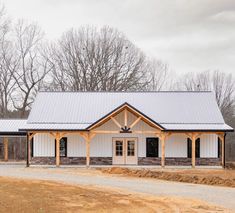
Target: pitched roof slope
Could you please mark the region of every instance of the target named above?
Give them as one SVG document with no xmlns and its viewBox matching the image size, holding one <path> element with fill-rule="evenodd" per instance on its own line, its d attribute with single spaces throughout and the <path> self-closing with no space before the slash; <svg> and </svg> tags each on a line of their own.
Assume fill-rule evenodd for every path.
<svg viewBox="0 0 235 213">
<path fill-rule="evenodd" d="M 0 135 L 17 135 L 19 134 L 18 130 L 20 129 L 18 128 L 25 128 L 26 126 L 27 120 L 25 119 L 1 119 L 0 122 Z"/>
<path fill-rule="evenodd" d="M 77 124 L 83 128 L 95 122 L 125 102 L 133 106 L 151 119 L 164 126 L 170 125 L 171 129 L 175 125 L 186 125 L 190 130 L 190 125 L 218 125 L 224 125 L 224 120 L 219 109 L 213 92 L 39 92 L 31 110 L 27 123 L 33 126 L 36 124 L 46 124 L 50 125 L 63 124 L 62 127 L 66 124 L 72 125 Z"/>
</svg>

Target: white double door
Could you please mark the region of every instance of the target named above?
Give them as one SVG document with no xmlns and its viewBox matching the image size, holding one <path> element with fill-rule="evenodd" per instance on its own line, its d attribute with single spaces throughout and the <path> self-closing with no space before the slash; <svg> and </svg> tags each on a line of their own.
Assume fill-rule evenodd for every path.
<svg viewBox="0 0 235 213">
<path fill-rule="evenodd" d="M 120 165 L 137 165 L 137 138 L 113 138 L 113 164 Z"/>
</svg>

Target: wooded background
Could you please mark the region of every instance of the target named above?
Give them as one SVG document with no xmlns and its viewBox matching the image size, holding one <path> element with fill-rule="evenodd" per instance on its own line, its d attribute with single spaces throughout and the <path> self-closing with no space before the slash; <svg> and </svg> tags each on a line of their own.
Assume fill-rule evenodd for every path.
<svg viewBox="0 0 235 213">
<path fill-rule="evenodd" d="M 161 60 L 150 58 L 130 41 L 124 34 L 113 28 L 106 26 L 99 28 L 88 26 L 81 27 L 77 29 L 71 29 L 66 32 L 57 41 L 48 41 L 44 38 L 44 34 L 40 27 L 36 24 L 20 20 L 13 24 L 6 14 L 3 7 L 0 11 L 0 118 L 26 118 L 36 95 L 39 90 L 46 91 L 159 91 L 163 90 L 192 91 L 214 91 L 218 105 L 224 117 L 226 123 L 235 128 L 235 118 L 234 114 L 235 108 L 235 85 L 234 76 L 221 70 L 202 70 L 195 73 L 189 73 L 177 75 L 169 65 Z M 227 160 L 235 160 L 235 134 L 230 132 L 227 136 L 226 147 L 226 152 Z"/>
</svg>

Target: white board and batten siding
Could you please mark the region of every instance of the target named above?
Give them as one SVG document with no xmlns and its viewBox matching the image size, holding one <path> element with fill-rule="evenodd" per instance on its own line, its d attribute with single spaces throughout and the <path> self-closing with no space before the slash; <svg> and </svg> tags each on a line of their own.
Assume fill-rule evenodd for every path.
<svg viewBox="0 0 235 213">
<path fill-rule="evenodd" d="M 155 137 L 155 134 L 123 134 L 97 134 L 92 140 L 90 146 L 90 157 L 112 157 L 113 150 L 112 149 L 112 144 L 113 138 L 128 137 L 133 137 L 137 138 L 138 144 L 137 148 L 138 152 L 138 157 L 146 157 L 146 137 Z M 33 148 L 35 157 L 50 157 L 55 156 L 55 139 L 49 134 L 43 133 L 39 133 L 34 136 L 34 144 Z M 187 136 L 183 134 L 170 136 L 166 141 L 165 148 L 165 157 L 187 157 Z M 86 157 L 86 145 L 84 139 L 80 136 L 76 134 L 69 134 L 64 136 L 67 137 L 67 157 Z M 201 157 L 218 157 L 218 137 L 214 134 L 206 134 L 201 136 L 200 152 Z M 100 127 L 97 128 L 97 130 L 120 130 L 111 119 L 104 124 Z M 153 130 L 152 127 L 141 121 L 132 129 L 135 130 Z M 132 113 L 128 113 L 128 125 L 130 125 L 136 118 Z M 123 112 L 114 117 L 123 125 Z M 159 158 L 161 155 L 161 141 L 159 144 Z"/>
<path fill-rule="evenodd" d="M 154 135 L 126 134 L 111 134 L 113 135 L 105 134 L 97 134 L 91 142 L 90 149 L 90 157 L 112 157 L 112 139 L 116 137 L 133 137 L 137 138 L 138 142 L 138 157 L 146 157 L 146 137 L 154 137 Z M 55 156 L 55 139 L 51 135 L 44 133 L 39 133 L 34 136 L 34 141 L 33 152 L 35 157 L 51 157 Z M 173 135 L 166 140 L 165 149 L 165 157 L 187 157 L 187 137 L 182 135 Z M 78 135 L 72 134 L 67 134 L 67 157 L 86 157 L 86 147 L 84 139 Z M 202 135 L 200 145 L 200 157 L 209 157 L 213 158 L 218 156 L 218 146 L 217 137 L 214 133 L 209 135 Z M 159 144 L 159 156 L 161 156 L 161 141 Z"/>
<path fill-rule="evenodd" d="M 200 157 L 207 157 L 214 158 L 218 157 L 218 136 L 215 134 L 205 134 L 200 137 Z"/>
</svg>

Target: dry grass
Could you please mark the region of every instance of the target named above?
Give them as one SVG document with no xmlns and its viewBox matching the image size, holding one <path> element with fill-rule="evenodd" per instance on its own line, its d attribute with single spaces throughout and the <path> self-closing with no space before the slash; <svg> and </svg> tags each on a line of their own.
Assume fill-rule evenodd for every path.
<svg viewBox="0 0 235 213">
<path fill-rule="evenodd" d="M 193 212 L 227 212 L 227 210 L 207 204 L 197 200 L 176 198 L 172 197 L 156 197 L 139 194 L 132 194 L 123 191 L 121 192 L 113 189 L 107 190 L 97 188 L 76 186 L 47 181 L 25 180 L 0 177 L 0 212 L 59 212 L 88 212 L 86 211 L 95 212 Z"/>
<path fill-rule="evenodd" d="M 186 169 L 182 170 L 172 169 L 168 170 L 140 169 L 134 169 L 115 167 L 111 167 L 113 168 L 105 168 L 101 169 L 102 172 L 108 174 L 118 174 L 126 176 L 142 177 L 153 178 L 164 180 L 183 182 L 200 184 L 215 185 L 222 186 L 235 187 L 235 170 L 226 170 L 196 169 Z"/>
</svg>

